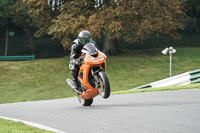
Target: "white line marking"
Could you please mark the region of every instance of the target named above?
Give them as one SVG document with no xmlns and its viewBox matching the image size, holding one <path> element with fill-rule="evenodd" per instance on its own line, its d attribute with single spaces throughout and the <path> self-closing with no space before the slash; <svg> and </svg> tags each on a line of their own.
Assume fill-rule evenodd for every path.
<svg viewBox="0 0 200 133">
<path fill-rule="evenodd" d="M 11 120 L 17 122 L 21 122 L 27 125 L 38 128 L 43 129 L 45 130 L 54 132 L 59 133 L 67 133 L 63 131 L 62 131 L 52 128 L 39 124 L 35 123 L 22 120 L 10 118 L 6 117 L 0 116 L 0 118 L 8 120 Z"/>
</svg>

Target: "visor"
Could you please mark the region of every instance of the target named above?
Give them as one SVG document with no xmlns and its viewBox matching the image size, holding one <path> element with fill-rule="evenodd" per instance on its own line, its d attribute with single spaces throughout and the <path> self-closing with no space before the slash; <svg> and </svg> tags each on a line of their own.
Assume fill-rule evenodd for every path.
<svg viewBox="0 0 200 133">
<path fill-rule="evenodd" d="M 80 43 L 84 45 L 88 43 L 91 43 L 92 42 L 92 38 L 86 39 L 80 38 Z"/>
</svg>

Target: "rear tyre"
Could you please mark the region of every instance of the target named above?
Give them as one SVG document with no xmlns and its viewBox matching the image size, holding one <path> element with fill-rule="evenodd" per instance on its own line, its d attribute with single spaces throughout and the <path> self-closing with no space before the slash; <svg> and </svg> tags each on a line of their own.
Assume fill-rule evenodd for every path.
<svg viewBox="0 0 200 133">
<path fill-rule="evenodd" d="M 89 100 L 83 98 L 82 95 L 83 94 L 77 93 L 77 96 L 80 103 L 84 106 L 91 106 L 92 102 L 93 104 L 93 99 L 89 99 Z"/>
<path fill-rule="evenodd" d="M 99 91 L 100 95 L 104 98 L 108 98 L 110 95 L 110 86 L 109 81 L 105 72 L 104 71 L 100 71 L 102 72 L 99 72 L 99 78 L 100 86 Z"/>
</svg>

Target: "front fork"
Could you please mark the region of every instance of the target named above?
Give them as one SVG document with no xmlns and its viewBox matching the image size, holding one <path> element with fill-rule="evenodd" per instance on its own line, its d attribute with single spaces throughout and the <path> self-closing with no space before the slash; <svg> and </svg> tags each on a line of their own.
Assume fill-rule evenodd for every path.
<svg viewBox="0 0 200 133">
<path fill-rule="evenodd" d="M 94 78 L 95 88 L 99 88 L 100 86 L 99 80 L 97 74 L 93 75 Z"/>
<path fill-rule="evenodd" d="M 100 84 L 98 76 L 98 74 L 101 70 L 102 71 L 101 69 L 97 70 L 94 72 L 93 68 L 91 68 L 91 71 L 94 78 L 95 88 L 97 88 L 95 89 L 100 88 Z"/>
</svg>

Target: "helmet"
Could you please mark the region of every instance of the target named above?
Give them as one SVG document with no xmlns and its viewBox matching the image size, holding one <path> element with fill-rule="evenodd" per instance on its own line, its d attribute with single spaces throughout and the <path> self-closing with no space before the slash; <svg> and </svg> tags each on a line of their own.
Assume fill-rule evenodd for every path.
<svg viewBox="0 0 200 133">
<path fill-rule="evenodd" d="M 78 39 L 81 44 L 84 45 L 87 43 L 91 43 L 92 41 L 92 36 L 90 32 L 86 30 L 84 30 L 80 32 L 78 36 Z"/>
</svg>

